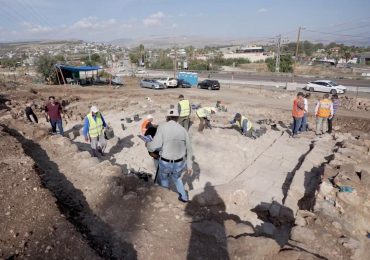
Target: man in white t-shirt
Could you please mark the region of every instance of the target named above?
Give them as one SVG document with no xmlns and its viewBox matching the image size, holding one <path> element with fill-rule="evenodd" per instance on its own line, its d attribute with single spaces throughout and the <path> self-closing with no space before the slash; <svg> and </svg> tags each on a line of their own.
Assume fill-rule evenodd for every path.
<svg viewBox="0 0 370 260">
<path fill-rule="evenodd" d="M 304 116 L 302 120 L 301 126 L 299 130 L 300 132 L 304 132 L 308 130 L 308 99 L 309 99 L 311 94 L 310 93 L 306 93 L 304 97 Z"/>
</svg>

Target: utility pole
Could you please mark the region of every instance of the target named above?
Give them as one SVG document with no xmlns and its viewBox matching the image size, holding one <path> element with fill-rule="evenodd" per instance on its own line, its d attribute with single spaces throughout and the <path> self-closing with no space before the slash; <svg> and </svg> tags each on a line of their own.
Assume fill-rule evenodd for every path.
<svg viewBox="0 0 370 260">
<path fill-rule="evenodd" d="M 293 69 L 292 81 L 294 81 L 294 76 L 297 60 L 298 62 L 298 54 L 299 48 L 300 38 L 301 30 L 306 29 L 304 28 L 300 26 L 299 25 L 298 32 L 296 45 L 295 60 L 294 58 Z"/>
<path fill-rule="evenodd" d="M 277 50 L 276 61 L 275 68 L 275 72 L 279 72 L 280 68 L 280 57 L 281 41 L 281 35 L 278 35 Z"/>
<path fill-rule="evenodd" d="M 174 78 L 176 78 L 177 63 L 177 49 L 175 45 L 174 49 L 174 53 L 175 51 L 174 56 L 175 54 L 174 59 Z"/>
<path fill-rule="evenodd" d="M 295 58 L 297 62 L 298 60 L 298 54 L 299 48 L 300 38 L 301 30 L 303 29 L 305 29 L 300 26 L 298 30 L 298 34 L 297 39 L 296 47 Z"/>
</svg>

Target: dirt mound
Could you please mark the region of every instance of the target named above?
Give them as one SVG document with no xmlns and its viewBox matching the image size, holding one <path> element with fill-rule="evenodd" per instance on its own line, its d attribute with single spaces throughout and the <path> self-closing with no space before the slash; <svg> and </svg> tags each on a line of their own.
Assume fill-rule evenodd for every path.
<svg viewBox="0 0 370 260">
<path fill-rule="evenodd" d="M 0 258 L 9 259 L 19 258 L 58 259 L 63 255 L 63 258 L 68 259 L 78 258 L 81 259 L 99 259 L 100 257 L 89 246 L 87 242 L 81 234 L 76 231 L 74 226 L 67 221 L 65 215 L 61 214 L 58 208 L 55 197 L 44 187 L 40 181 L 39 175 L 43 174 L 36 166 L 31 158 L 25 155 L 21 143 L 15 138 L 8 134 L 9 128 L 0 125 L 0 170 L 1 174 L 0 201 L 0 226 L 5 227 L 2 233 L 0 241 Z"/>
<path fill-rule="evenodd" d="M 369 99 L 361 98 L 356 98 L 345 96 L 344 97 L 340 97 L 340 105 L 349 110 L 354 111 L 362 111 L 360 110 L 366 111 L 370 111 L 370 103 Z"/>
</svg>

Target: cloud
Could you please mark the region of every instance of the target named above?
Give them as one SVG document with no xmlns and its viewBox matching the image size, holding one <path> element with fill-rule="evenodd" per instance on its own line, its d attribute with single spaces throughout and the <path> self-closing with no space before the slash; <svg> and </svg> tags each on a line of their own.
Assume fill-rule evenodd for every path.
<svg viewBox="0 0 370 260">
<path fill-rule="evenodd" d="M 257 13 L 264 13 L 268 11 L 266 8 L 261 8 L 257 10 Z"/>
<path fill-rule="evenodd" d="M 161 25 L 163 20 L 165 17 L 165 16 L 162 12 L 158 12 L 154 14 L 153 14 L 148 17 L 144 19 L 143 20 L 143 24 L 146 26 L 157 26 Z"/>
<path fill-rule="evenodd" d="M 89 16 L 81 19 L 73 24 L 71 27 L 71 29 L 82 29 L 95 30 L 95 31 L 99 30 L 103 30 L 107 28 L 109 28 L 117 23 L 115 19 L 113 18 L 106 20 L 98 20 L 97 17 L 93 16 Z"/>
<path fill-rule="evenodd" d="M 31 34 L 35 34 L 46 33 L 50 32 L 54 29 L 53 28 L 46 26 L 39 25 L 27 22 L 25 22 L 22 24 L 25 28 L 26 27 L 27 32 Z"/>
</svg>

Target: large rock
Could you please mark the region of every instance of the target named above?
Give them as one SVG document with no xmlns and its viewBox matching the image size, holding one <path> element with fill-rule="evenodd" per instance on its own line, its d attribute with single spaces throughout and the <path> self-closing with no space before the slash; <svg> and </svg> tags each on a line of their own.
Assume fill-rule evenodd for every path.
<svg viewBox="0 0 370 260">
<path fill-rule="evenodd" d="M 205 220 L 205 221 L 194 223 L 192 224 L 192 228 L 197 231 L 205 235 L 212 236 L 216 238 L 219 241 L 225 240 L 226 238 L 225 230 L 223 226 L 217 222 L 210 220 Z"/>
<path fill-rule="evenodd" d="M 348 204 L 352 206 L 358 206 L 361 204 L 362 200 L 357 194 L 355 191 L 351 193 L 347 192 L 339 192 L 337 195 L 337 197 L 338 203 L 343 204 Z"/>
<path fill-rule="evenodd" d="M 320 258 L 311 253 L 303 251 L 289 250 L 283 250 L 279 252 L 279 254 L 273 259 L 276 260 L 315 260 L 322 259 L 320 256 Z"/>
<path fill-rule="evenodd" d="M 77 153 L 74 155 L 74 159 L 78 160 L 91 158 L 91 156 L 90 152 L 86 151 L 82 151 L 82 152 Z"/>
<path fill-rule="evenodd" d="M 253 225 L 248 225 L 241 223 L 237 223 L 233 220 L 229 219 L 224 222 L 226 234 L 228 236 L 237 237 L 235 236 L 250 234 L 254 234 L 254 230 L 252 226 Z"/>
<path fill-rule="evenodd" d="M 296 226 L 291 230 L 291 239 L 298 242 L 305 244 L 308 244 L 315 240 L 315 236 L 313 232 L 313 231 L 306 227 Z"/>
<path fill-rule="evenodd" d="M 231 238 L 228 239 L 228 248 L 229 254 L 231 259 L 248 259 L 252 260 L 259 259 L 272 259 L 279 252 L 280 248 L 279 244 L 274 240 L 269 238 L 263 237 L 256 237 L 244 236 L 237 239 Z"/>
</svg>

